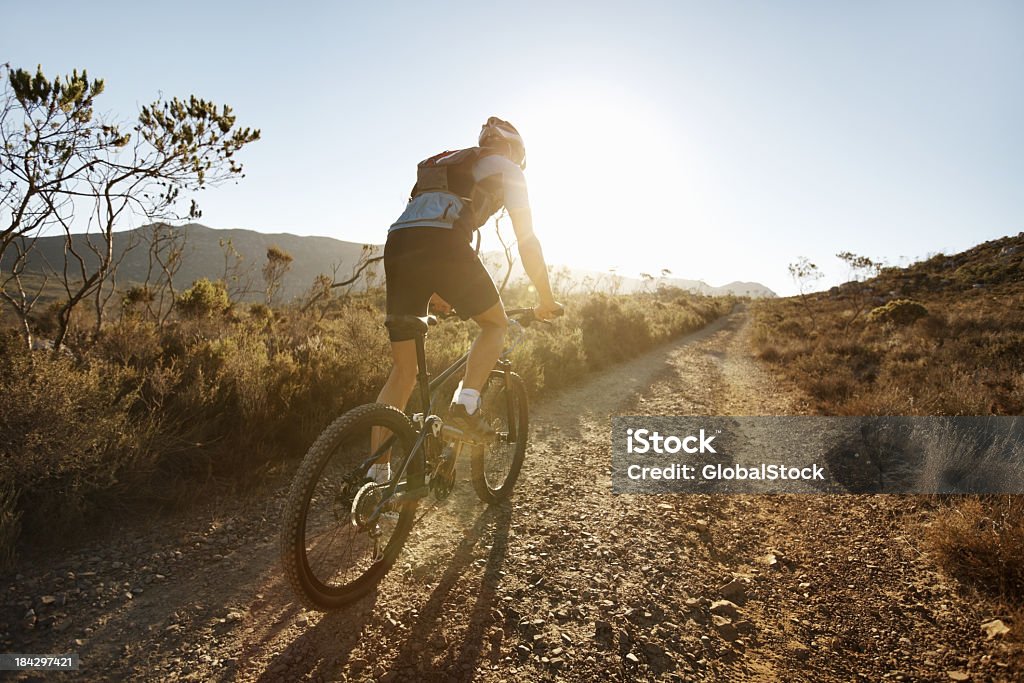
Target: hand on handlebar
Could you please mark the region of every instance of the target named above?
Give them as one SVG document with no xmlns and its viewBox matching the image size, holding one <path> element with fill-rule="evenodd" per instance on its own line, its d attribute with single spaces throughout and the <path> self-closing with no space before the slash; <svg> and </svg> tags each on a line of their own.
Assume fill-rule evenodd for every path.
<svg viewBox="0 0 1024 683">
<path fill-rule="evenodd" d="M 561 303 L 553 300 L 549 302 L 542 302 L 534 308 L 534 315 L 538 320 L 546 321 L 564 314 L 564 308 Z"/>
</svg>

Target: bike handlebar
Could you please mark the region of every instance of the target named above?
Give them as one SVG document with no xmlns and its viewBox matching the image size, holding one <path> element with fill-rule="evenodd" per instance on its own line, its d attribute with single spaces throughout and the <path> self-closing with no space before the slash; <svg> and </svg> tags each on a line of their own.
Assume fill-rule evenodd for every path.
<svg viewBox="0 0 1024 683">
<path fill-rule="evenodd" d="M 536 317 L 534 308 L 511 308 L 505 310 L 506 317 L 514 317 L 519 324 L 525 327 L 528 327 L 535 322 L 542 322 L 550 325 L 550 320 L 541 320 Z M 439 320 L 454 318 L 458 318 L 465 319 L 455 311 L 448 313 L 439 313 L 431 314 Z M 555 313 L 554 317 L 560 317 L 564 315 L 564 309 L 560 309 Z"/>
<path fill-rule="evenodd" d="M 514 308 L 510 309 L 506 309 L 506 316 L 511 317 L 516 317 L 516 321 L 525 327 L 529 327 L 533 322 L 541 322 L 550 324 L 550 320 L 542 320 L 536 317 L 535 309 L 531 308 Z M 555 313 L 554 317 L 561 317 L 564 313 L 564 309 L 560 309 Z"/>
</svg>

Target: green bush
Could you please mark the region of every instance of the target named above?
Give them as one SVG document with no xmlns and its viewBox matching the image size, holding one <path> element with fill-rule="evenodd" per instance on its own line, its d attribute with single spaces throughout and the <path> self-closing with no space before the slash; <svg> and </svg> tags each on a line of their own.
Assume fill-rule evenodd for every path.
<svg viewBox="0 0 1024 683">
<path fill-rule="evenodd" d="M 175 303 L 176 307 L 181 314 L 188 318 L 196 318 L 209 317 L 222 313 L 228 309 L 230 302 L 225 285 L 221 280 L 211 282 L 208 278 L 202 278 L 195 281 L 192 286 L 181 294 Z"/>
<path fill-rule="evenodd" d="M 921 304 L 915 301 L 904 299 L 895 299 L 882 306 L 873 309 L 868 315 L 868 319 L 873 322 L 892 323 L 898 325 L 908 325 L 913 323 L 917 320 L 928 315 L 928 310 Z"/>
</svg>

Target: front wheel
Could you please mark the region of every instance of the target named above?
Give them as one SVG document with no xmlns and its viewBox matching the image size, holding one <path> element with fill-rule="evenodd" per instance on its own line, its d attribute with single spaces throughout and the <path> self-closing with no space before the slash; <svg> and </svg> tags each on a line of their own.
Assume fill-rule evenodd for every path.
<svg viewBox="0 0 1024 683">
<path fill-rule="evenodd" d="M 474 447 L 472 459 L 472 477 L 475 490 L 482 501 L 492 504 L 508 499 L 519 475 L 525 458 L 528 434 L 528 401 L 524 381 L 514 373 L 495 370 L 490 375 L 482 393 L 481 409 L 486 419 L 494 428 L 496 433 L 494 440 L 485 446 Z"/>
<path fill-rule="evenodd" d="M 383 502 L 384 488 L 376 486 L 367 478 L 368 460 L 373 453 L 371 444 L 384 453 L 382 443 L 390 452 L 393 477 L 413 446 L 416 435 L 412 424 L 402 412 L 380 403 L 356 407 L 335 420 L 312 445 L 296 473 L 285 503 L 280 542 L 281 557 L 285 575 L 298 596 L 307 607 L 319 610 L 334 609 L 354 601 L 372 590 L 393 565 L 412 527 L 416 505 L 415 497 L 393 505 Z M 422 459 L 413 457 L 404 477 L 414 485 L 422 484 Z"/>
</svg>

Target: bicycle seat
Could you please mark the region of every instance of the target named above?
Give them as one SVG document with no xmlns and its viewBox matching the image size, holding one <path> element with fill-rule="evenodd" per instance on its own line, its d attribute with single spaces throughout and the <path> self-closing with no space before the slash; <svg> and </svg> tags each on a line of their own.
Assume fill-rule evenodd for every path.
<svg viewBox="0 0 1024 683">
<path fill-rule="evenodd" d="M 432 315 L 423 316 L 405 315 L 387 315 L 385 321 L 385 325 L 391 330 L 403 336 L 414 335 L 425 335 L 429 326 L 436 325 L 438 321 L 436 316 Z"/>
</svg>

